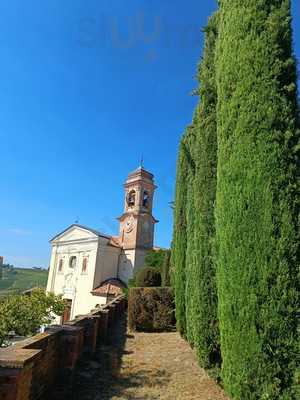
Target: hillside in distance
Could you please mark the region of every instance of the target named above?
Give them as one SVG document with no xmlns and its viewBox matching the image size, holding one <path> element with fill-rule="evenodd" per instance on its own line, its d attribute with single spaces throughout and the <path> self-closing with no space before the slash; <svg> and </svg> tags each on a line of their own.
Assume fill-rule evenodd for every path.
<svg viewBox="0 0 300 400">
<path fill-rule="evenodd" d="M 39 269 L 19 268 L 3 268 L 2 275 L 2 279 L 0 279 L 0 296 L 5 296 L 11 294 L 19 294 L 28 289 L 34 288 L 35 287 L 46 288 L 48 274 L 48 270 Z"/>
</svg>

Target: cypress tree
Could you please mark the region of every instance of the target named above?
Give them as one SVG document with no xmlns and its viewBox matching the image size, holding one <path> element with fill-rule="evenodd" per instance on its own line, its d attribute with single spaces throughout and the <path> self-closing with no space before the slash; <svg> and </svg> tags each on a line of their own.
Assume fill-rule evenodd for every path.
<svg viewBox="0 0 300 400">
<path fill-rule="evenodd" d="M 171 259 L 172 259 L 173 272 L 172 281 L 175 293 L 175 294 L 177 329 L 182 335 L 186 335 L 186 315 L 185 296 L 186 274 L 185 268 L 186 264 L 187 231 L 186 212 L 186 208 L 188 184 L 186 177 L 188 176 L 190 157 L 190 152 L 186 140 L 186 136 L 184 135 L 180 144 L 177 166 L 176 188 L 174 214 L 174 227 Z"/>
<path fill-rule="evenodd" d="M 218 264 L 217 270 L 222 357 L 223 361 L 222 371 L 225 388 L 233 399 L 296 399 L 293 386 L 297 349 L 297 309 L 299 305 L 299 212 L 299 131 L 297 127 L 297 106 L 296 69 L 292 49 L 291 11 L 289 0 L 221 0 L 217 50 L 218 130 L 218 174 L 216 220 Z"/>
<path fill-rule="evenodd" d="M 187 224 L 186 233 L 187 237 L 186 256 L 186 277 L 185 294 L 186 316 L 186 335 L 187 339 L 192 346 L 194 346 L 195 326 L 195 321 L 194 321 L 197 305 L 197 288 L 200 282 L 195 281 L 194 266 L 194 237 L 195 227 L 194 223 L 196 212 L 194 205 L 194 198 L 195 200 L 194 191 L 195 167 L 195 146 L 196 138 L 195 134 L 196 122 L 194 117 L 192 124 L 187 129 L 185 140 L 190 151 L 189 156 L 188 172 L 185 178 L 187 183 L 186 214 L 186 220 Z"/>
<path fill-rule="evenodd" d="M 200 64 L 198 76 L 200 87 L 199 91 L 200 101 L 195 113 L 193 122 L 194 144 L 194 166 L 190 174 L 190 195 L 187 204 L 188 214 L 187 281 L 187 336 L 190 342 L 195 346 L 201 366 L 208 368 L 213 368 L 220 365 L 220 357 L 219 334 L 217 316 L 216 268 L 213 255 L 214 251 L 215 224 L 214 217 L 214 209 L 216 194 L 217 157 L 216 109 L 217 101 L 215 67 L 215 48 L 217 33 L 218 14 L 214 14 L 210 19 L 205 31 L 206 38 L 203 58 Z"/>
<path fill-rule="evenodd" d="M 162 286 L 171 286 L 170 274 L 171 250 L 166 250 L 165 253 L 164 260 L 162 268 L 162 274 L 161 272 L 162 278 Z"/>
</svg>

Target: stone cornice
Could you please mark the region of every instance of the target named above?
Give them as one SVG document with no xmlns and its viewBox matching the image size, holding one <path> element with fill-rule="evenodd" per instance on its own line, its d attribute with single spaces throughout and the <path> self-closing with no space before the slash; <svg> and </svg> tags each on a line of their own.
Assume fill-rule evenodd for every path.
<svg viewBox="0 0 300 400">
<path fill-rule="evenodd" d="M 91 243 L 95 243 L 99 242 L 99 237 L 94 237 L 96 238 L 86 238 L 70 240 L 64 240 L 66 241 L 60 240 L 55 240 L 51 242 L 53 246 L 65 245 L 72 244 L 80 244 Z"/>
</svg>

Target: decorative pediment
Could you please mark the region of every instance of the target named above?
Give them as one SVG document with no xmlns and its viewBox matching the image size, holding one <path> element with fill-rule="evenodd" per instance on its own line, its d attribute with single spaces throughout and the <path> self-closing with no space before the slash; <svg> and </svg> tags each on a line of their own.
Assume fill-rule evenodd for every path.
<svg viewBox="0 0 300 400">
<path fill-rule="evenodd" d="M 69 227 L 65 230 L 54 237 L 51 241 L 51 243 L 56 243 L 78 241 L 83 241 L 91 239 L 95 239 L 99 237 L 104 237 L 108 239 L 110 239 L 110 237 L 104 235 L 99 232 L 84 226 L 74 224 Z"/>
</svg>

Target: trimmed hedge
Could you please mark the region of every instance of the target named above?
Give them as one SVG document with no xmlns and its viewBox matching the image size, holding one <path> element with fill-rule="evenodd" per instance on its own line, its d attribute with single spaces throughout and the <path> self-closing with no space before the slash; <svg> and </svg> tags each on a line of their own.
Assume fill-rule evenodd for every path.
<svg viewBox="0 0 300 400">
<path fill-rule="evenodd" d="M 233 399 L 290 400 L 298 397 L 294 392 L 294 375 L 299 359 L 299 340 L 297 329 L 299 322 L 299 271 L 300 259 L 299 222 L 300 196 L 299 181 L 300 138 L 297 122 L 298 113 L 296 67 L 292 49 L 291 5 L 289 0 L 221 0 L 220 5 L 220 23 L 216 57 L 218 100 L 218 172 L 216 220 L 217 241 L 219 312 L 223 364 L 222 369 L 224 386 Z"/>
<path fill-rule="evenodd" d="M 173 290 L 168 287 L 161 287 L 157 288 L 151 287 L 153 288 L 133 288 L 129 289 L 128 310 L 129 328 L 134 331 L 155 332 L 170 331 L 175 328 L 175 307 Z"/>
</svg>

